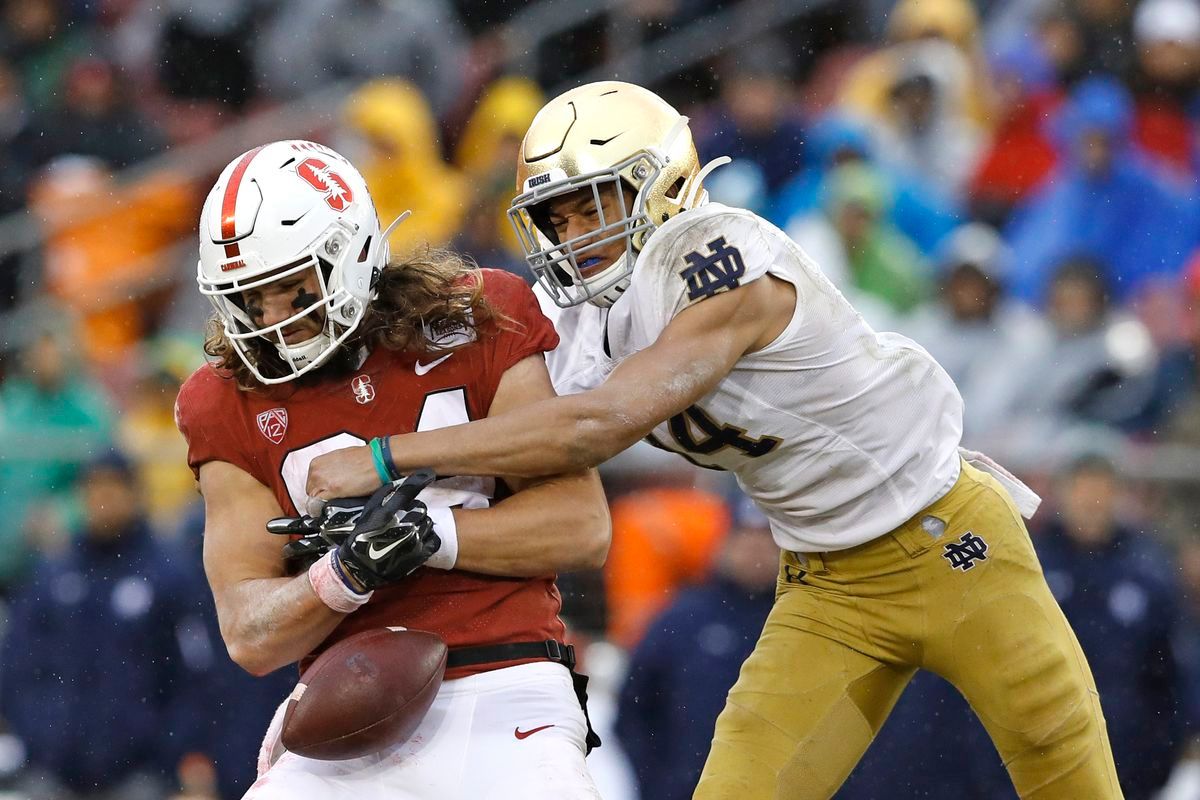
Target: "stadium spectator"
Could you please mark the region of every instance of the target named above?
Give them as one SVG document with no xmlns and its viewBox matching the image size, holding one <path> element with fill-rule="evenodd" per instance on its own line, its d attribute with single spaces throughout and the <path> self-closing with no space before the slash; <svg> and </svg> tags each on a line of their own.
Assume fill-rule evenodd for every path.
<svg viewBox="0 0 1200 800">
<path fill-rule="evenodd" d="M 830 173 L 826 181 L 822 212 L 808 215 L 790 224 L 786 232 L 820 265 L 821 270 L 843 291 L 853 295 L 852 300 L 872 325 L 887 324 L 889 314 L 909 312 L 925 296 L 924 265 L 917 247 L 886 221 L 891 201 L 889 188 L 878 172 L 864 164 L 849 163 L 839 167 Z"/>
<path fill-rule="evenodd" d="M 1030 463 L 1056 446 L 1068 447 L 1072 438 L 1087 426 L 1120 426 L 1139 417 L 1153 400 L 1157 354 L 1147 329 L 1134 317 L 1119 307 L 1111 306 L 1102 277 L 1103 269 L 1091 258 L 1070 259 L 1060 267 L 1051 286 L 1047 314 L 1051 334 L 1026 351 L 1026 358 L 1014 361 L 1007 373 L 1021 378 L 995 388 L 995 418 L 1007 422 L 988 436 L 984 444 L 1011 453 L 1016 463 Z"/>
<path fill-rule="evenodd" d="M 529 124 L 546 100 L 537 84 L 527 78 L 508 76 L 496 80 L 484 90 L 464 128 L 456 146 L 455 165 L 473 179 L 495 180 L 496 174 L 503 173 L 508 181 L 508 190 L 515 190 L 516 160 L 518 149 Z"/>
<path fill-rule="evenodd" d="M 991 43 L 1039 42 L 1053 64 L 1059 82 L 1066 86 L 1072 85 L 1088 76 L 1102 74 L 1126 76 L 1132 60 L 1130 13 L 1136 3 L 1107 0 L 1014 0 L 1010 2 L 995 4 L 995 11 L 987 20 L 987 38 Z"/>
<path fill-rule="evenodd" d="M 843 101 L 847 106 L 871 117 L 887 117 L 894 77 L 903 60 L 900 54 L 911 51 L 902 46 L 910 43 L 931 40 L 939 40 L 951 44 L 965 61 L 967 68 L 963 88 L 963 102 L 968 118 L 984 131 L 992 125 L 992 83 L 980 44 L 978 14 L 970 0 L 900 0 L 891 11 L 887 26 L 888 44 L 859 63 L 847 77 L 841 93 Z"/>
<path fill-rule="evenodd" d="M 112 452 L 90 463 L 78 483 L 84 518 L 80 535 L 66 553 L 37 562 L 15 598 L 0 655 L 5 680 L 0 685 L 0 711 L 27 748 L 30 791 L 37 796 L 115 800 L 159 800 L 172 782 L 176 765 L 197 743 L 198 722 L 208 717 L 190 658 L 193 638 L 204 635 L 201 620 L 202 588 L 189 578 L 178 554 L 156 540 L 144 518 L 129 462 Z"/>
<path fill-rule="evenodd" d="M 273 96 L 283 98 L 297 97 L 338 80 L 401 76 L 412 80 L 440 116 L 447 111 L 460 94 L 466 50 L 462 26 L 452 6 L 444 0 L 401 0 L 397 2 L 364 2 L 360 0 L 313 0 L 279 7 L 262 31 L 257 44 L 256 67 L 261 83 Z"/>
<path fill-rule="evenodd" d="M 470 255 L 481 265 L 506 269 L 530 281 L 532 276 L 525 262 L 507 213 L 515 188 L 517 152 L 525 131 L 544 101 L 541 91 L 533 81 L 518 77 L 504 77 L 487 87 L 466 124 L 456 148 L 455 164 L 470 181 L 476 193 L 472 207 L 465 216 L 462 229 L 454 241 L 455 249 Z"/>
<path fill-rule="evenodd" d="M 255 754 L 278 705 L 295 686 L 300 673 L 293 664 L 260 677 L 252 676 L 232 661 L 221 638 L 215 604 L 205 581 L 202 562 L 204 515 L 203 502 L 195 502 L 182 513 L 182 521 L 174 537 L 183 552 L 182 567 L 199 587 L 203 633 L 190 639 L 193 645 L 190 663 L 199 674 L 205 700 L 204 715 L 188 723 L 197 738 L 197 753 L 215 773 L 214 782 L 221 800 L 239 800 L 256 779 Z M 203 780 L 203 769 L 195 767 L 193 771 Z"/>
<path fill-rule="evenodd" d="M 70 26 L 63 0 L 5 0 L 0 11 L 0 53 L 15 67 L 22 77 L 24 93 L 33 109 L 42 109 L 51 105 L 58 93 L 62 78 L 73 60 L 84 53 L 89 48 L 89 36 L 82 26 Z"/>
<path fill-rule="evenodd" d="M 1052 172 L 1058 160 L 1057 150 L 1046 129 L 1046 120 L 1052 116 L 1061 102 L 1061 91 L 1056 83 L 1052 65 L 1036 41 L 1022 41 L 1001 48 L 991 59 L 995 88 L 996 127 L 989 143 L 977 161 L 968 189 L 970 209 L 975 217 L 999 227 L 1006 221 L 1012 207 L 1038 188 Z"/>
<path fill-rule="evenodd" d="M 1136 47 L 1136 62 L 1132 81 L 1136 98 L 1136 114 L 1133 138 L 1161 165 L 1189 178 L 1197 172 L 1197 129 L 1195 120 L 1200 94 L 1197 87 L 1200 76 L 1200 5 L 1194 0 L 1147 0 L 1139 4 L 1134 17 L 1134 39 Z"/>
<path fill-rule="evenodd" d="M 1072 626 L 1090 664 L 1098 688 L 1123 791 L 1129 800 L 1149 799 L 1165 781 L 1175 759 L 1190 676 L 1182 673 L 1173 642 L 1182 630 L 1182 609 L 1172 563 L 1163 549 L 1136 521 L 1123 519 L 1121 480 L 1113 463 L 1105 456 L 1087 453 L 1077 457 L 1064 472 L 1057 495 L 1058 514 L 1046 520 L 1034 539 L 1048 583 Z"/>
<path fill-rule="evenodd" d="M 356 161 L 367 182 L 384 226 L 408 209 L 413 213 L 390 238 L 393 254 L 402 254 L 424 245 L 445 245 L 458 229 L 466 212 L 472 189 L 463 175 L 444 161 L 439 146 L 436 124 L 426 99 L 414 84 L 396 79 L 383 79 L 366 83 L 349 97 L 344 114 L 344 131 L 356 140 L 357 149 L 364 152 Z"/>
<path fill-rule="evenodd" d="M 1043 346 L 1049 333 L 1045 324 L 1031 308 L 1005 295 L 1008 254 L 996 231 L 981 223 L 970 223 L 957 229 L 947 240 L 937 263 L 942 280 L 937 302 L 918 307 L 912 318 L 899 325 L 903 332 L 925 347 L 951 375 L 964 399 L 964 439 L 969 446 L 976 437 L 993 434 L 1008 421 L 996 404 L 1005 394 L 1016 367 Z"/>
<path fill-rule="evenodd" d="M 966 113 L 968 62 L 952 45 L 941 41 L 922 41 L 893 47 L 890 52 L 896 62 L 888 93 L 889 102 L 882 113 L 873 118 L 880 161 L 897 169 L 921 175 L 941 193 L 956 202 L 960 202 L 983 144 L 979 130 Z"/>
<path fill-rule="evenodd" d="M 119 419 L 116 436 L 121 448 L 133 461 L 145 501 L 147 515 L 154 526 L 166 530 L 176 527 L 181 514 L 196 498 L 195 480 L 186 464 L 186 444 L 179 434 L 174 421 L 174 402 L 182 382 L 199 364 L 191 338 L 181 341 L 162 336 L 143 343 L 136 373 L 130 380 L 132 386 L 125 400 Z"/>
<path fill-rule="evenodd" d="M 20 370 L 9 374 L 0 389 L 0 506 L 8 523 L 0 529 L 0 587 L 8 587 L 22 575 L 30 553 L 24 536 L 26 516 L 31 509 L 48 508 L 59 510 L 66 502 L 80 465 L 108 446 L 112 422 L 109 404 L 101 388 L 91 381 L 80 367 L 79 354 L 69 329 L 46 326 L 33 330 L 19 357 Z"/>
<path fill-rule="evenodd" d="M 804 147 L 805 131 L 797 109 L 789 76 L 791 71 L 787 49 L 775 40 L 768 39 L 726 61 L 722 75 L 719 99 L 714 108 L 699 117 L 695 123 L 696 143 L 699 152 L 714 157 L 725 155 L 754 162 L 762 169 L 769 191 L 773 193 L 804 166 L 806 156 Z"/>
<path fill-rule="evenodd" d="M 51 162 L 31 186 L 30 207 L 45 227 L 44 286 L 63 305 L 82 317 L 81 340 L 89 360 L 111 367 L 122 362 L 142 336 L 148 333 L 165 304 L 146 302 L 154 290 L 168 288 L 178 276 L 167 271 L 174 265 L 165 251 L 192 228 L 191 216 L 197 203 L 195 186 L 170 174 L 156 174 L 131 184 L 120 184 L 105 163 L 89 158 L 68 155 Z"/>
<path fill-rule="evenodd" d="M 623 647 L 632 648 L 641 638 L 651 619 L 668 604 L 679 588 L 701 581 L 711 567 L 721 537 L 728 528 L 728 511 L 719 497 L 699 490 L 674 487 L 655 487 L 633 492 L 611 503 L 613 537 L 605 572 L 609 615 L 609 639 Z"/>
<path fill-rule="evenodd" d="M 1193 506 L 1185 523 L 1175 533 L 1184 533 L 1176 557 L 1182 591 L 1181 601 L 1185 623 L 1175 642 L 1184 674 L 1188 679 L 1188 693 L 1186 701 L 1179 710 L 1187 742 L 1181 749 L 1181 755 L 1157 800 L 1188 800 L 1200 796 L 1200 539 L 1195 534 L 1195 524 L 1198 517 Z M 1194 500 L 1189 497 L 1189 505 L 1194 505 Z"/>
<path fill-rule="evenodd" d="M 809 164 L 780 189 L 768 214 L 773 223 L 784 229 L 820 206 L 828 174 L 836 167 L 846 163 L 869 163 L 885 177 L 894 195 L 887 219 L 926 254 L 933 253 L 943 238 L 963 221 L 961 212 L 949 198 L 942 196 L 918 174 L 892 170 L 878 163 L 872 152 L 869 130 L 865 124 L 850 115 L 830 113 L 816 121 L 808 131 Z M 718 170 L 712 177 L 719 177 L 723 170 Z"/>
<path fill-rule="evenodd" d="M 766 518 L 747 497 L 731 497 L 732 525 L 722 544 L 711 576 L 700 585 L 683 590 L 654 621 L 630 658 L 627 680 L 620 695 L 616 728 L 637 774 L 641 796 L 647 800 L 685 800 L 693 794 L 707 755 L 715 722 L 743 662 L 751 651 L 773 602 L 779 554 Z"/>
<path fill-rule="evenodd" d="M 110 61 L 92 57 L 73 61 L 64 75 L 60 98 L 30 121 L 24 149 L 33 167 L 37 168 L 62 155 L 94 156 L 117 170 L 143 160 L 162 150 L 165 145 L 164 137 L 157 127 L 133 107 L 123 78 Z"/>
<path fill-rule="evenodd" d="M 1198 240 L 1196 197 L 1183 194 L 1150 167 L 1129 142 L 1133 111 L 1129 93 L 1112 78 L 1088 79 L 1075 89 L 1055 125 L 1063 153 L 1060 169 L 1047 184 L 1016 209 L 1005 233 L 1014 253 L 1013 291 L 1028 301 L 1042 304 L 1052 271 L 1064 258 L 1084 252 L 1104 258 L 1106 289 L 1118 303 L 1135 294 L 1142 282 L 1152 275 L 1175 277 Z"/>
<path fill-rule="evenodd" d="M 1149 423 L 1165 422 L 1160 432 L 1163 439 L 1189 445 L 1200 445 L 1200 400 L 1197 396 L 1197 389 L 1200 385 L 1200 250 L 1190 259 L 1181 282 L 1160 287 L 1159 303 L 1167 308 L 1156 308 L 1143 302 L 1142 319 L 1152 315 L 1153 322 L 1163 322 L 1161 338 L 1165 339 L 1156 380 L 1155 400 L 1150 411 Z"/>
</svg>

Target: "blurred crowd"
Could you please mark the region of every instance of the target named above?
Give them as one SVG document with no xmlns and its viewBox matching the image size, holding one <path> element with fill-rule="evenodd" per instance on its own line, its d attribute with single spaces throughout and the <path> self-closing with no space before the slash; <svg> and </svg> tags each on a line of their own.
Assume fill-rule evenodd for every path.
<svg viewBox="0 0 1200 800">
<path fill-rule="evenodd" d="M 876 328 L 903 332 L 934 353 L 966 399 L 966 441 L 1021 473 L 1046 499 L 1030 526 L 1051 587 L 1074 626 L 1094 671 L 1127 798 L 1200 799 L 1200 110 L 1200 0 L 913 0 L 816 3 L 797 17 L 755 0 L 618 0 L 541 42 L 522 28 L 524 4 L 494 0 L 99 0 L 0 0 L 0 426 L 0 598 L 0 798 L 238 798 L 252 779 L 257 741 L 274 707 L 297 678 L 292 669 L 254 680 L 226 657 L 199 559 L 204 517 L 173 419 L 174 393 L 198 363 L 205 308 L 192 282 L 198 206 L 220 167 L 259 140 L 216 149 L 216 138 L 320 97 L 325 107 L 271 135 L 326 140 L 361 167 L 384 221 L 414 211 L 391 239 L 394 253 L 445 245 L 530 279 L 504 213 L 513 192 L 516 147 L 546 95 L 613 61 L 617 30 L 651 47 L 693 24 L 779 13 L 771 34 L 721 40 L 654 86 L 689 116 L 702 158 L 734 157 L 708 180 L 713 199 L 762 213 L 803 247 Z M 718 710 L 772 603 L 777 554 L 762 519 L 722 478 L 636 450 L 603 470 L 615 519 L 613 550 L 603 573 L 562 576 L 565 610 L 594 678 L 593 715 L 607 742 L 589 759 L 606 798 L 659 800 L 691 797 Z M 839 798 L 1012 798 L 1002 767 L 969 707 L 941 680 L 919 674 Z"/>
</svg>

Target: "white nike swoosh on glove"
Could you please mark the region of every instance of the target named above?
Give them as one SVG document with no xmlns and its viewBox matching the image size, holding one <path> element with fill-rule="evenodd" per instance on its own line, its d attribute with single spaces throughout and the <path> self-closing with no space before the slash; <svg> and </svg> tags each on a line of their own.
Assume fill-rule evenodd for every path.
<svg viewBox="0 0 1200 800">
<path fill-rule="evenodd" d="M 450 353 L 427 364 L 423 364 L 418 360 L 414 366 L 414 371 L 417 376 L 422 376 L 426 374 L 441 363 L 451 357 L 454 353 Z"/>
<path fill-rule="evenodd" d="M 397 539 L 385 547 L 377 549 L 374 542 L 370 542 L 368 549 L 368 556 L 373 559 L 379 559 L 385 556 L 402 543 L 404 539 Z"/>
</svg>

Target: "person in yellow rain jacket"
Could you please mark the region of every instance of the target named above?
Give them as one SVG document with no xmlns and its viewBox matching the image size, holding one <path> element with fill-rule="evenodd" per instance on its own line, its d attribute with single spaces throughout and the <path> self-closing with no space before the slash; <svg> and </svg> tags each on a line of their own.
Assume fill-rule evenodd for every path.
<svg viewBox="0 0 1200 800">
<path fill-rule="evenodd" d="M 890 104 L 889 95 L 897 69 L 901 66 L 905 51 L 894 45 L 931 38 L 941 39 L 953 45 L 965 58 L 969 65 L 969 77 L 962 93 L 969 118 L 982 130 L 991 129 L 993 105 L 990 74 L 982 51 L 978 15 L 969 0 L 900 0 L 889 16 L 887 34 L 891 47 L 885 47 L 866 57 L 853 68 L 842 85 L 841 100 L 847 107 L 876 118 L 887 118 Z"/>
<path fill-rule="evenodd" d="M 469 206 L 470 189 L 466 178 L 443 159 L 438 140 L 437 124 L 426 98 L 413 84 L 403 80 L 389 78 L 369 82 L 352 94 L 345 107 L 344 120 L 347 132 L 360 139 L 365 151 L 355 162 L 359 166 L 374 199 L 381 218 L 394 219 L 407 209 L 413 214 L 390 239 L 392 252 L 403 254 L 425 245 L 438 246 L 446 244 L 457 231 Z"/>
<path fill-rule="evenodd" d="M 454 246 L 487 266 L 505 268 L 529 279 L 529 272 L 524 266 L 524 253 L 509 222 L 507 212 L 516 175 L 515 165 L 521 138 L 546 99 L 535 82 L 519 77 L 501 77 L 485 88 L 464 128 L 455 153 L 456 165 L 467 174 L 476 193 L 464 228 Z"/>
</svg>

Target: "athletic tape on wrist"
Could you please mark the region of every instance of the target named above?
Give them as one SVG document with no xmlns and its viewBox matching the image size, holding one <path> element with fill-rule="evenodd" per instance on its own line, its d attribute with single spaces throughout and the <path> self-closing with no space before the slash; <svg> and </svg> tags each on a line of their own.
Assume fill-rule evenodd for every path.
<svg viewBox="0 0 1200 800">
<path fill-rule="evenodd" d="M 453 569 L 457 560 L 458 552 L 458 541 L 457 530 L 452 508 L 447 507 L 435 507 L 427 509 L 427 514 L 433 522 L 433 529 L 441 541 L 440 547 L 424 566 L 446 570 Z"/>
<path fill-rule="evenodd" d="M 331 609 L 340 613 L 350 613 L 356 610 L 370 599 L 373 592 L 361 594 L 350 588 L 343 579 L 335 563 L 336 550 L 331 550 L 313 564 L 308 571 L 309 580 L 316 595 Z"/>
</svg>

